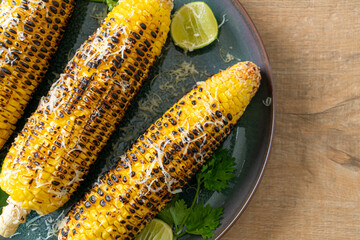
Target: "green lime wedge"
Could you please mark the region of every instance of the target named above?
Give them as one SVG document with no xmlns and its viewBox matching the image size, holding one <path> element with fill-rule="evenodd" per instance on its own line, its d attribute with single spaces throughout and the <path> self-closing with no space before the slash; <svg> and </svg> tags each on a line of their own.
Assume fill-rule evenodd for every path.
<svg viewBox="0 0 360 240">
<path fill-rule="evenodd" d="M 171 25 L 171 36 L 175 44 L 185 50 L 190 51 L 204 47 L 208 45 L 214 41 L 217 37 L 218 33 L 218 24 L 214 15 L 211 9 L 206 3 L 202 2 L 191 2 L 193 3 L 186 4 L 176 11 L 173 17 Z"/>
<path fill-rule="evenodd" d="M 139 233 L 135 239 L 136 240 L 173 240 L 173 234 L 172 230 L 169 225 L 168 225 L 164 222 L 161 220 L 157 219 L 153 219 L 149 224 L 147 224 L 145 228 Z"/>
</svg>

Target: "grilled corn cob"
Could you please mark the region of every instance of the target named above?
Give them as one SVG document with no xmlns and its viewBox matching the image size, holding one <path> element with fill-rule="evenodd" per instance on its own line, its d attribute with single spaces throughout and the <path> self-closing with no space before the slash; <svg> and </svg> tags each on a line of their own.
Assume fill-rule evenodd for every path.
<svg viewBox="0 0 360 240">
<path fill-rule="evenodd" d="M 0 150 L 14 130 L 17 120 L 22 116 L 23 112 L 35 89 L 43 77 L 49 65 L 49 61 L 56 50 L 64 31 L 65 26 L 71 14 L 75 4 L 75 0 L 13 0 L 3 0 L 0 5 Z"/>
<path fill-rule="evenodd" d="M 82 45 L 68 65 L 58 81 L 54 84 L 46 97 L 42 99 L 37 110 L 29 119 L 22 131 L 18 136 L 5 159 L 0 178 L 0 186 L 21 208 L 35 210 L 40 214 L 47 214 L 57 209 L 67 201 L 79 185 L 82 179 L 96 159 L 98 153 L 106 143 L 115 126 L 122 118 L 131 101 L 148 75 L 149 69 L 160 54 L 169 30 L 172 1 L 158 0 L 122 0 L 108 15 L 103 23 L 93 35 Z"/>
<path fill-rule="evenodd" d="M 103 176 L 99 180 L 89 192 L 70 210 L 66 224 L 59 233 L 59 240 L 80 239 L 119 239 L 128 240 L 133 238 L 144 226 L 150 219 L 154 217 L 179 190 L 201 166 L 226 137 L 239 119 L 260 85 L 260 72 L 258 67 L 250 62 L 242 62 L 235 65 L 203 82 L 199 83 L 193 90 L 181 99 L 139 137 L 131 147 L 120 159 L 116 166 Z"/>
</svg>

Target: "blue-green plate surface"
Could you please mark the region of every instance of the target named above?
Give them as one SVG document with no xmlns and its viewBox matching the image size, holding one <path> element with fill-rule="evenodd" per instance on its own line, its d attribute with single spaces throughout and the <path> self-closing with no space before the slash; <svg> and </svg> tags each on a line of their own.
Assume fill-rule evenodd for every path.
<svg viewBox="0 0 360 240">
<path fill-rule="evenodd" d="M 196 81 L 203 81 L 209 76 L 227 68 L 240 60 L 248 60 L 252 61 L 261 67 L 262 81 L 260 89 L 248 107 L 244 115 L 225 142 L 222 147 L 229 149 L 232 155 L 236 160 L 236 176 L 228 189 L 221 193 L 212 193 L 202 190 L 200 196 L 200 201 L 209 204 L 224 207 L 224 214 L 220 225 L 216 231 L 214 239 L 219 239 L 224 233 L 241 214 L 254 192 L 260 180 L 269 155 L 274 123 L 274 99 L 270 65 L 263 46 L 254 26 L 249 17 L 238 1 L 226 0 L 207 0 L 208 5 L 212 8 L 219 24 L 223 22 L 219 30 L 219 35 L 216 41 L 207 47 L 187 54 L 173 45 L 172 40 L 168 39 L 162 55 L 153 70 L 151 76 L 134 101 L 125 118 L 111 138 L 108 145 L 104 148 L 86 180 L 81 187 L 67 204 L 57 211 L 41 218 L 34 211 L 30 214 L 26 223 L 21 225 L 16 234 L 10 239 L 23 240 L 43 240 L 47 239 L 56 240 L 56 236 L 49 234 L 49 231 L 55 224 L 83 194 L 100 174 L 110 168 L 124 151 L 148 126 L 158 118 L 183 95 L 193 87 Z M 17 123 L 17 129 L 5 147 L 0 153 L 0 161 L 2 161 L 11 143 L 37 105 L 41 96 L 45 95 L 58 74 L 62 72 L 68 60 L 86 39 L 91 34 L 95 31 L 98 25 L 97 17 L 105 11 L 105 5 L 98 3 L 91 3 L 85 0 L 78 0 L 75 11 L 59 49 L 43 82 L 37 91 L 26 110 L 25 116 Z M 195 68 L 185 76 L 177 78 L 171 71 L 179 68 L 184 62 Z M 191 184 L 181 193 L 186 199 L 190 199 L 194 193 Z M 186 3 L 191 0 L 175 0 L 175 6 L 174 11 Z M 4 202 L 4 193 L 0 192 L 0 207 Z M 185 236 L 181 239 L 202 239 L 191 236 Z"/>
</svg>

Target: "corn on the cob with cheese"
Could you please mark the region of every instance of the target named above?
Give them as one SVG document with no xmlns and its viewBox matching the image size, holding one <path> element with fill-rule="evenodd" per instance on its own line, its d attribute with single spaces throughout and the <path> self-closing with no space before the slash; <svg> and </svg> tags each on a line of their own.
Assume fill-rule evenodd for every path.
<svg viewBox="0 0 360 240">
<path fill-rule="evenodd" d="M 105 20 L 95 33 L 89 38 L 75 54 L 58 81 L 53 85 L 47 96 L 43 98 L 36 112 L 31 116 L 23 129 L 16 139 L 5 159 L 0 178 L 0 187 L 11 196 L 9 208 L 19 208 L 27 210 L 34 210 L 41 214 L 46 214 L 56 210 L 66 202 L 77 188 L 92 164 L 114 130 L 116 125 L 123 117 L 131 101 L 148 75 L 149 69 L 160 54 L 169 30 L 172 1 L 158 0 L 124 0 L 108 14 Z M 0 216 L 0 225 L 5 222 L 6 216 Z M 6 227 L 0 226 L 6 232 L 11 223 L 7 223 Z"/>
<path fill-rule="evenodd" d="M 69 19 L 75 4 L 75 0 L 2 0 L 0 4 L 0 150 L 14 130 L 17 120 L 21 117 L 26 106 L 36 88 L 45 74 L 48 67 L 50 59 L 55 52 L 63 34 L 65 26 Z"/>
<path fill-rule="evenodd" d="M 259 87 L 261 77 L 259 69 L 256 65 L 250 62 L 242 62 L 235 65 L 203 82 L 198 83 L 196 87 L 181 99 L 139 137 L 131 147 L 120 159 L 115 167 L 107 172 L 82 199 L 68 213 L 65 226 L 59 232 L 59 240 L 121 239 L 126 240 L 132 239 L 166 204 L 172 197 L 196 172 L 226 137 L 239 119 Z"/>
</svg>

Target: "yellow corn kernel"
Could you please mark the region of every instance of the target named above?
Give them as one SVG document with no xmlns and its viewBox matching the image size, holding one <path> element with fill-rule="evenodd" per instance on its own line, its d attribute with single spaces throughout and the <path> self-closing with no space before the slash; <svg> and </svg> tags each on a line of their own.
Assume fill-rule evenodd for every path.
<svg viewBox="0 0 360 240">
<path fill-rule="evenodd" d="M 42 99 L 35 113 L 31 116 L 18 136 L 5 159 L 0 177 L 0 187 L 11 196 L 14 201 L 41 214 L 46 214 L 54 211 L 66 203 L 78 186 L 115 128 L 116 124 L 120 122 L 131 101 L 147 77 L 150 68 L 160 54 L 169 30 L 172 1 L 156 0 L 124 0 L 109 13 L 104 22 L 98 29 L 82 46 L 75 54 L 58 81 L 53 85 L 47 96 Z M 27 175 L 24 179 L 18 177 L 22 175 Z"/>
<path fill-rule="evenodd" d="M 62 36 L 75 4 L 75 0 L 37 1 L 7 0 L 1 1 L 0 16 L 0 40 L 2 49 L 0 52 L 0 150 L 14 130 L 17 120 L 22 116 L 23 112 L 35 89 L 43 77 L 49 65 L 49 61 L 55 52 Z"/>
<path fill-rule="evenodd" d="M 120 239 L 124 240 L 133 239 L 149 220 L 153 218 L 191 177 L 211 155 L 230 132 L 243 113 L 248 104 L 238 104 L 244 102 L 248 103 L 254 95 L 259 86 L 261 78 L 259 68 L 251 62 L 241 62 L 199 84 L 172 107 L 158 120 L 145 131 L 126 152 L 120 159 L 117 165 L 102 177 L 77 205 L 68 213 L 69 221 L 59 234 L 59 240 L 81 239 L 84 235 L 81 226 L 91 226 L 91 232 L 95 235 L 102 234 L 102 239 Z M 94 209 L 100 214 L 106 213 L 106 222 L 100 217 L 92 218 L 91 214 Z M 247 79 L 253 80 L 249 83 Z"/>
</svg>

